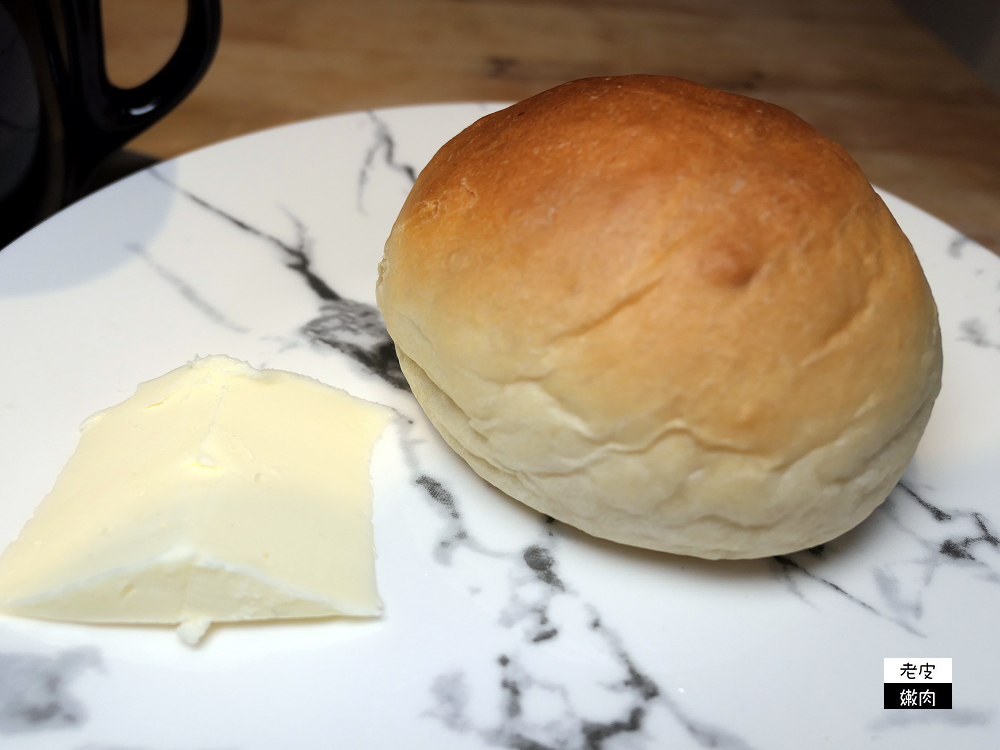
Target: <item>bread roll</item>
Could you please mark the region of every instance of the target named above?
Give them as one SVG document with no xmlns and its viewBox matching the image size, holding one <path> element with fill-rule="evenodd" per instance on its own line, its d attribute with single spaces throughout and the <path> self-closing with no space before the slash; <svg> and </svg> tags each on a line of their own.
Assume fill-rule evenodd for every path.
<svg viewBox="0 0 1000 750">
<path fill-rule="evenodd" d="M 667 77 L 629 76 L 572 81 L 479 120 L 443 146 L 419 176 L 392 230 L 379 271 L 378 301 L 412 391 L 441 435 L 483 478 L 529 506 L 596 536 L 640 547 L 708 558 L 751 558 L 791 552 L 826 542 L 858 524 L 880 504 L 903 473 L 916 448 L 940 386 L 941 349 L 935 304 L 912 247 L 847 152 L 791 113 L 774 105 Z"/>
</svg>

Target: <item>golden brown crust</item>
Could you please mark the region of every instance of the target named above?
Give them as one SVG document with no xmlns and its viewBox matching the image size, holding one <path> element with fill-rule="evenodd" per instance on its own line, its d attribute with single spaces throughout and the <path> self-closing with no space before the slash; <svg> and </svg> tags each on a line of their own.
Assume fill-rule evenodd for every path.
<svg viewBox="0 0 1000 750">
<path fill-rule="evenodd" d="M 530 485 L 534 474 L 579 470 L 599 450 L 644 451 L 671 432 L 683 432 L 703 451 L 753 456 L 761 471 L 777 472 L 848 433 L 860 435 L 849 448 L 857 462 L 878 452 L 919 411 L 939 363 L 936 309 L 913 250 L 883 204 L 847 153 L 794 115 L 778 107 L 672 78 L 631 76 L 570 82 L 480 120 L 444 146 L 420 175 L 388 239 L 378 287 L 379 303 L 396 344 L 451 399 L 484 439 L 483 459 L 512 471 Z M 531 402 L 530 413 L 514 417 L 520 406 Z M 530 433 L 549 446 L 531 445 Z"/>
</svg>

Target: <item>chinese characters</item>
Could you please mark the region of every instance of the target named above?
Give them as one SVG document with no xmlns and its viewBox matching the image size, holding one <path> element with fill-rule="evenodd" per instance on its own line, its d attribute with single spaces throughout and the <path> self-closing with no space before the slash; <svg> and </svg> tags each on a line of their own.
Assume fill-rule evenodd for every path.
<svg viewBox="0 0 1000 750">
<path fill-rule="evenodd" d="M 905 688 L 900 691 L 899 700 L 900 707 L 919 707 L 924 706 L 931 707 L 935 707 L 935 701 L 936 695 L 934 691 L 928 689 L 923 691 L 913 688 Z"/>
<path fill-rule="evenodd" d="M 928 680 L 932 678 L 932 674 L 936 665 L 931 663 L 925 663 L 919 666 L 906 661 L 900 668 L 900 675 L 908 680 L 914 680 L 916 676 L 920 676 Z"/>
</svg>

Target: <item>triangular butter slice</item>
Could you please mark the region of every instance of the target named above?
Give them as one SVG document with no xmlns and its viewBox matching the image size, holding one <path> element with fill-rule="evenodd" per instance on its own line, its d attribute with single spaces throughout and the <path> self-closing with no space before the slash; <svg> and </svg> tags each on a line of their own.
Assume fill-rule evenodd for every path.
<svg viewBox="0 0 1000 750">
<path fill-rule="evenodd" d="M 0 606 L 7 613 L 63 621 L 105 623 L 179 623 L 178 634 L 189 642 L 197 642 L 212 622 L 347 615 L 372 616 L 382 612 L 375 580 L 369 466 L 374 444 L 396 413 L 309 378 L 275 370 L 260 370 L 228 357 L 212 355 L 140 385 L 133 397 L 90 418 L 83 424 L 80 442 L 55 484 L 18 537 L 0 557 Z"/>
</svg>

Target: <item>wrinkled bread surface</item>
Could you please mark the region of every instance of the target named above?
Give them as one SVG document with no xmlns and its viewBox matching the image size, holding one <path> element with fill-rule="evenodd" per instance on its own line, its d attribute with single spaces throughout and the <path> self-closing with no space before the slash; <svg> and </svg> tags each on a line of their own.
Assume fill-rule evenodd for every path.
<svg viewBox="0 0 1000 750">
<path fill-rule="evenodd" d="M 884 499 L 911 459 L 940 386 L 941 352 L 936 310 L 917 258 L 889 212 L 843 149 L 782 108 L 671 78 L 632 76 L 570 82 L 480 120 L 444 146 L 420 175 L 388 239 L 377 286 L 378 301 L 413 391 L 437 429 L 479 474 L 518 500 L 597 536 L 643 547 L 712 558 L 756 557 L 793 551 L 829 540 L 859 523 Z"/>
</svg>

